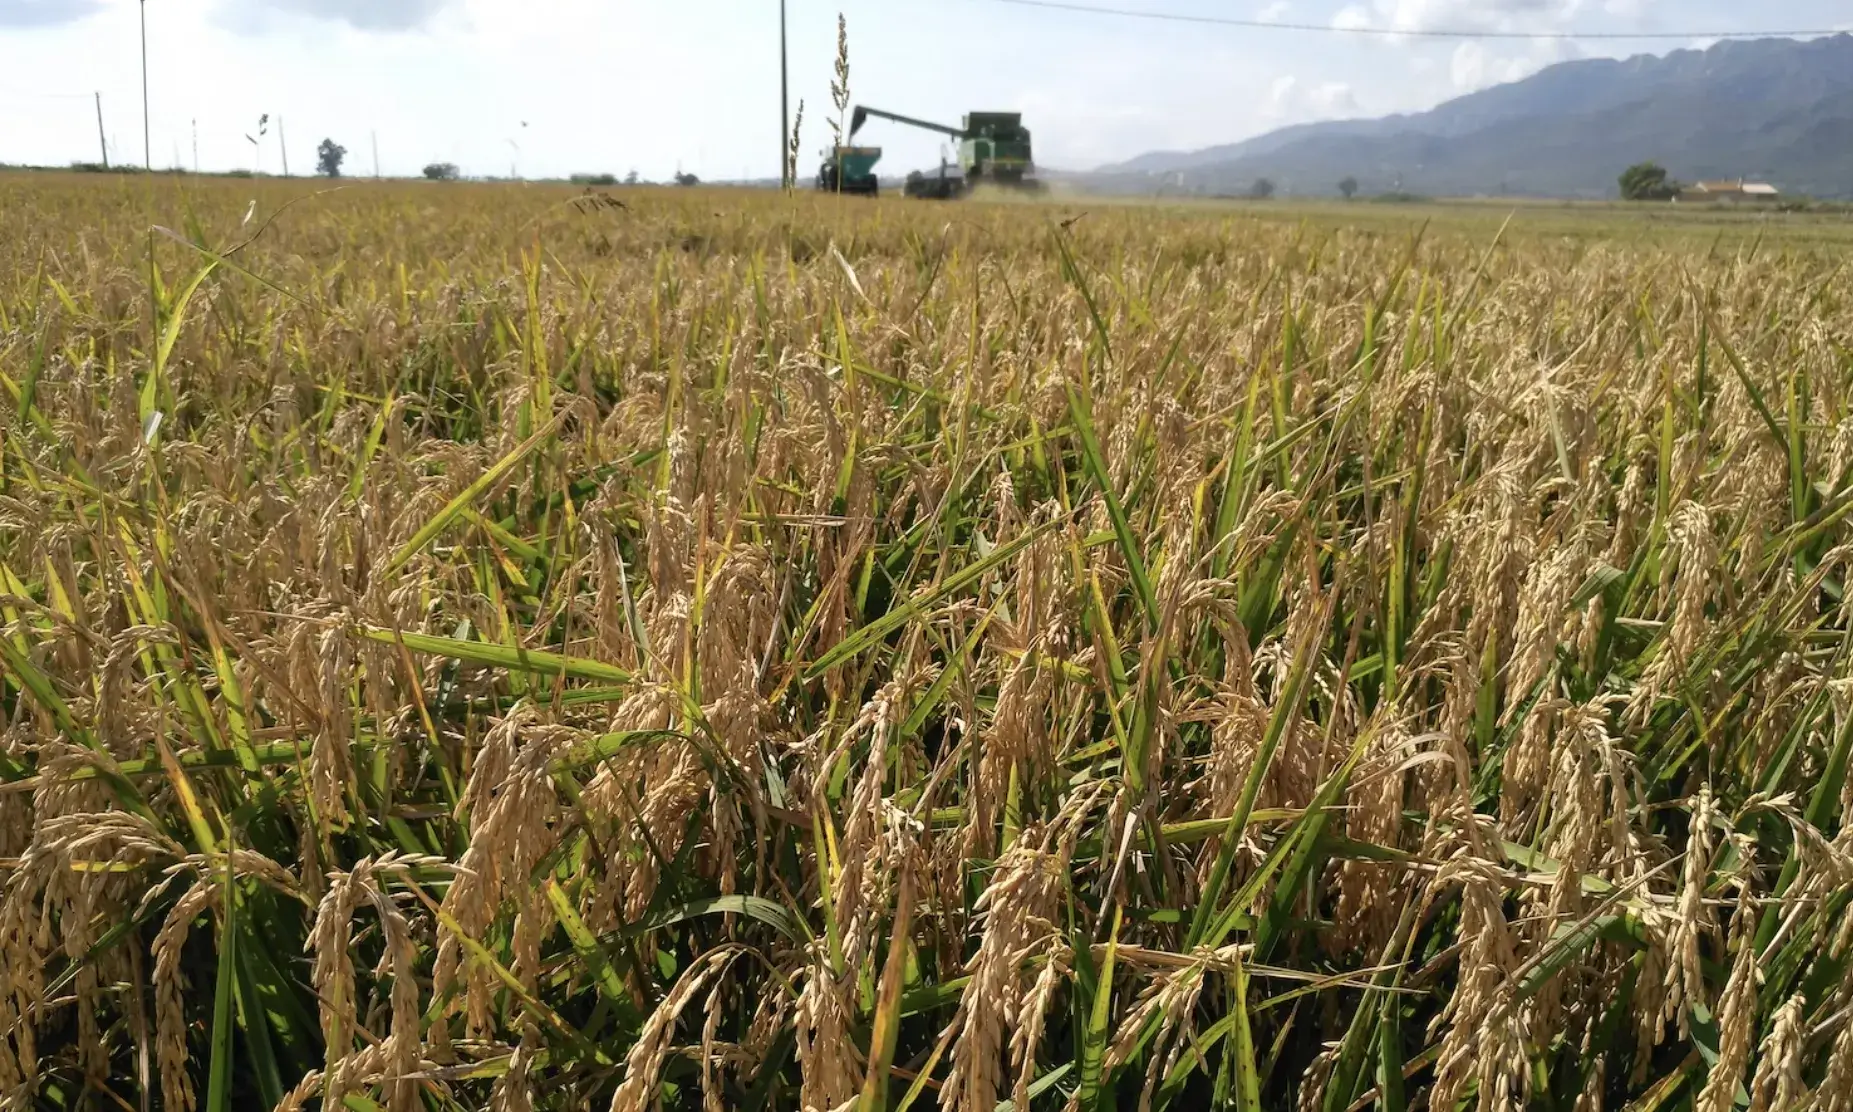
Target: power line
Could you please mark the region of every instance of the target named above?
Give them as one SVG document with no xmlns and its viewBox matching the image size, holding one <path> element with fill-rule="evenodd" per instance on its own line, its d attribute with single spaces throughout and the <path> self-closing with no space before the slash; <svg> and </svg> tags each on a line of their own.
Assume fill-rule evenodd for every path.
<svg viewBox="0 0 1853 1112">
<path fill-rule="evenodd" d="M 1835 30 L 1718 30 L 1681 32 L 1661 31 L 1518 31 L 1454 29 L 1406 29 L 1292 22 L 1131 9 L 1058 0 L 995 0 L 995 2 L 1025 7 L 1177 23 L 1234 27 L 1247 29 L 1358 35 L 1362 36 L 1449 39 L 1484 39 L 1545 41 L 1589 40 L 1673 40 L 1829 37 L 1842 32 Z"/>
</svg>

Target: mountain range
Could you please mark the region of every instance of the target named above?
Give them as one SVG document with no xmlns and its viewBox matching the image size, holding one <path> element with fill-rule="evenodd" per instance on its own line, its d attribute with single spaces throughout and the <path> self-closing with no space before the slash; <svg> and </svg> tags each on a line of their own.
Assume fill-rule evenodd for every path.
<svg viewBox="0 0 1853 1112">
<path fill-rule="evenodd" d="M 1366 195 L 1394 191 L 1434 195 L 1498 195 L 1583 198 L 1614 197 L 1620 172 L 1635 162 L 1655 160 L 1678 181 L 1744 178 L 1769 181 L 1791 196 L 1853 197 L 1853 34 L 1813 39 L 1728 40 L 1706 49 L 1618 59 L 1585 59 L 1558 63 L 1522 80 L 1467 94 L 1426 112 L 1291 126 L 1241 142 L 1190 152 L 1152 152 L 1088 175 L 1092 188 L 1116 192 L 1244 193 L 1261 177 L 1292 196 L 1334 194 L 1341 179 L 1355 178 Z"/>
</svg>

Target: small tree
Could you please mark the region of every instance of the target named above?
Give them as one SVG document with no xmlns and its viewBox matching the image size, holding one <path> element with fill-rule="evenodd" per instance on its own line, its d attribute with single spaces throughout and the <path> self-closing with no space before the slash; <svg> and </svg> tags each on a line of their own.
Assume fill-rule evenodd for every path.
<svg viewBox="0 0 1853 1112">
<path fill-rule="evenodd" d="M 1268 178 L 1263 177 L 1256 180 L 1251 188 L 1250 195 L 1251 199 L 1264 200 L 1274 197 L 1276 189 L 1275 184 Z"/>
<path fill-rule="evenodd" d="M 424 166 L 423 173 L 425 178 L 435 181 L 457 181 L 461 175 L 459 167 L 455 163 L 443 162 L 438 162 Z"/>
<path fill-rule="evenodd" d="M 317 173 L 324 177 L 335 178 L 341 177 L 341 166 L 347 152 L 345 147 L 336 143 L 330 138 L 325 138 L 318 147 Z"/>
<path fill-rule="evenodd" d="M 1670 199 L 1679 192 L 1680 186 L 1669 179 L 1665 169 L 1653 162 L 1642 162 L 1630 167 L 1620 176 L 1619 183 L 1621 195 L 1627 201 L 1657 201 Z"/>
<path fill-rule="evenodd" d="M 1355 196 L 1359 189 L 1359 183 L 1355 177 L 1347 176 L 1338 183 L 1338 190 L 1347 201 L 1352 200 Z"/>
<path fill-rule="evenodd" d="M 700 180 L 698 176 L 692 173 L 687 173 L 678 171 L 675 176 L 675 183 L 679 186 L 692 187 L 700 184 Z"/>
<path fill-rule="evenodd" d="M 632 169 L 625 175 L 624 182 L 625 185 L 634 186 L 639 184 L 640 180 L 640 176 L 638 170 Z"/>
</svg>

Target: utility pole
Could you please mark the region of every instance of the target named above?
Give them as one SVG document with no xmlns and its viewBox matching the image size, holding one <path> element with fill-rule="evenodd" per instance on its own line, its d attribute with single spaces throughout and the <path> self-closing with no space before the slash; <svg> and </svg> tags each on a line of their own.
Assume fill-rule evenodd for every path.
<svg viewBox="0 0 1853 1112">
<path fill-rule="evenodd" d="M 380 178 L 380 174 L 379 157 L 377 139 L 377 132 L 370 132 L 372 144 L 374 175 L 375 180 Z"/>
<path fill-rule="evenodd" d="M 145 170 L 152 174 L 151 137 L 151 124 L 149 102 L 149 86 L 147 56 L 146 10 L 146 0 L 141 0 L 140 5 L 141 68 L 144 116 L 144 140 Z M 151 253 L 151 268 L 153 262 Z"/>
<path fill-rule="evenodd" d="M 101 157 L 104 169 L 108 170 L 110 166 L 107 143 L 105 137 L 103 118 L 100 97 L 100 90 L 95 95 Z"/>
<path fill-rule="evenodd" d="M 200 172 L 200 166 L 198 142 L 197 127 L 197 119 L 195 118 L 191 121 L 192 127 L 192 147 L 194 166 L 194 171 L 196 175 Z"/>
<path fill-rule="evenodd" d="M 790 189 L 793 184 L 787 149 L 790 130 L 789 105 L 789 88 L 786 11 L 788 0 L 780 0 L 781 97 L 781 130 L 778 151 L 781 185 L 785 189 Z"/>
<path fill-rule="evenodd" d="M 161 303 L 159 295 L 159 281 L 153 229 L 153 192 L 151 186 L 145 193 L 145 202 L 148 218 L 147 249 L 149 268 L 150 344 L 157 344 L 161 325 Z M 145 168 L 149 175 L 150 187 L 152 182 L 151 136 L 146 15 L 146 0 L 141 0 L 138 5 L 140 25 L 140 50 L 144 127 L 144 144 Z"/>
<path fill-rule="evenodd" d="M 290 176 L 287 158 L 287 145 L 284 127 L 283 118 L 278 116 L 279 146 L 284 177 Z"/>
</svg>

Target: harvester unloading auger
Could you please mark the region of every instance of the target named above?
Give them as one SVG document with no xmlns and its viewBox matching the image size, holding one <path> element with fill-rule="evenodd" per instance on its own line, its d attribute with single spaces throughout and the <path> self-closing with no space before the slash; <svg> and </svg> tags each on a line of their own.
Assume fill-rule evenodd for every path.
<svg viewBox="0 0 1853 1112">
<path fill-rule="evenodd" d="M 1041 191 L 1043 185 L 1036 179 L 1030 131 L 1022 125 L 1020 113 L 976 112 L 965 115 L 962 127 L 953 127 L 859 105 L 852 115 L 850 134 L 852 140 L 871 117 L 878 118 L 947 135 L 959 141 L 957 175 L 943 159 L 936 177 L 917 171 L 909 174 L 904 191 L 908 196 L 941 199 L 954 198 L 983 183 L 1027 191 Z"/>
</svg>

